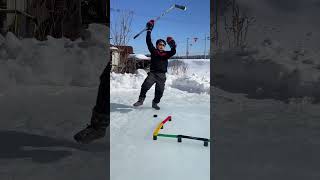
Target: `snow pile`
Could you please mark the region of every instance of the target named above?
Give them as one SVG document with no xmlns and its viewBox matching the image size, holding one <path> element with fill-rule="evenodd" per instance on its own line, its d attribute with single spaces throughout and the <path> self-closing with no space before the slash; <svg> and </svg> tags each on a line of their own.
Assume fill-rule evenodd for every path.
<svg viewBox="0 0 320 180">
<path fill-rule="evenodd" d="M 205 93 L 209 94 L 210 88 L 210 77 L 209 66 L 208 61 L 197 61 L 199 65 L 195 65 L 193 61 L 189 61 L 190 65 L 188 70 L 186 74 L 176 75 L 171 74 L 170 72 L 166 74 L 167 79 L 166 82 L 166 88 L 173 88 L 177 89 L 191 93 Z M 142 69 L 138 69 L 136 74 L 123 74 L 111 73 L 110 80 L 110 90 L 112 91 L 119 90 L 123 90 L 128 91 L 135 89 L 140 89 L 142 84 L 144 80 L 147 76 L 147 72 Z"/>
<path fill-rule="evenodd" d="M 192 74 L 191 76 L 184 76 L 176 78 L 174 78 L 171 80 L 171 84 L 168 85 L 173 88 L 174 88 L 191 93 L 208 93 L 209 95 L 210 89 L 210 83 L 208 79 L 209 78 L 201 77 L 197 76 L 196 74 Z"/>
<path fill-rule="evenodd" d="M 146 56 L 142 54 L 131 54 L 127 57 L 141 60 L 150 60 L 151 58 Z"/>
<path fill-rule="evenodd" d="M 93 42 L 99 43 L 101 44 L 105 44 L 103 45 L 107 44 L 108 38 L 110 37 L 107 37 L 108 28 L 109 27 L 105 26 L 98 24 L 97 24 L 94 23 L 89 25 L 88 29 L 90 33 L 90 40 Z"/>
<path fill-rule="evenodd" d="M 126 74 L 120 74 L 112 72 L 110 76 L 110 90 L 111 92 L 115 91 L 124 90 L 141 89 L 140 88 L 144 80 L 147 76 L 147 72 L 142 69 L 138 69 L 136 73 L 137 74 L 130 74 L 124 73 Z"/>
<path fill-rule="evenodd" d="M 80 39 L 74 41 L 64 38 L 58 39 L 48 36 L 47 41 L 39 41 L 35 39 L 28 38 L 19 40 L 14 34 L 9 32 L 5 37 L 0 35 L 0 44 L 1 48 L 0 53 L 0 91 L 14 85 L 59 85 L 93 86 L 97 86 L 99 82 L 99 77 L 106 63 L 107 52 L 106 49 L 105 27 L 101 25 L 90 25 L 89 28 L 90 37 L 84 41 Z"/>
<path fill-rule="evenodd" d="M 312 96 L 320 98 L 320 94 L 318 89 L 320 80 L 320 63 L 319 59 L 320 55 L 319 51 L 312 49 L 306 49 L 302 46 L 294 48 L 286 48 L 277 41 L 269 39 L 265 39 L 262 43 L 255 46 L 249 46 L 236 49 L 229 49 L 216 52 L 216 59 L 213 68 L 215 86 L 222 88 L 229 91 L 243 93 L 248 93 L 254 96 L 283 99 L 290 97 Z"/>
<path fill-rule="evenodd" d="M 170 87 L 174 88 L 191 93 L 208 93 L 209 95 L 210 87 L 210 59 L 183 59 L 179 61 L 181 61 L 187 65 L 187 69 L 185 74 L 175 75 L 173 75 L 169 67 L 169 73 L 167 76 L 167 81 L 166 85 Z"/>
<path fill-rule="evenodd" d="M 320 59 L 320 53 L 318 49 L 307 49 L 302 46 L 297 46 L 294 48 L 289 48 L 282 45 L 279 41 L 270 39 L 271 38 L 265 38 L 260 44 L 250 45 L 245 46 L 247 47 L 232 49 L 228 49 L 224 50 L 224 55 L 229 53 L 234 54 L 236 59 L 242 60 L 246 60 L 251 59 L 257 61 L 272 61 L 284 65 L 288 68 L 293 69 L 293 68 L 304 69 L 309 66 L 314 67 L 314 65 L 320 64 L 319 57 Z"/>
<path fill-rule="evenodd" d="M 206 79 L 209 83 L 210 79 L 210 59 L 191 59 L 189 60 L 185 60 L 185 61 L 188 65 L 188 67 L 187 74 L 192 75 L 192 74 L 196 74 L 202 78 L 206 78 Z"/>
</svg>

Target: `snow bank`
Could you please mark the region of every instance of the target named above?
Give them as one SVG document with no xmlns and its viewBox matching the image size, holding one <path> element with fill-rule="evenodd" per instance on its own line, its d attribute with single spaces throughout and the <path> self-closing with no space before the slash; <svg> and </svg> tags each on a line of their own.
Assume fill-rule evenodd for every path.
<svg viewBox="0 0 320 180">
<path fill-rule="evenodd" d="M 99 77 L 106 63 L 107 52 L 106 49 L 106 33 L 107 27 L 95 24 L 90 24 L 88 31 L 90 35 L 85 41 L 80 39 L 73 41 L 64 38 L 58 39 L 48 36 L 48 40 L 44 41 L 37 41 L 39 40 L 29 38 L 25 39 L 19 39 L 13 34 L 9 32 L 5 37 L 0 35 L 0 44 L 1 48 L 0 53 L 0 91 L 4 90 L 14 85 L 59 85 L 93 86 L 97 86 L 99 82 Z"/>
<path fill-rule="evenodd" d="M 178 75 L 174 75 L 169 72 L 166 76 L 167 78 L 166 84 L 166 88 L 173 88 L 177 89 L 191 93 L 205 93 L 209 94 L 210 88 L 210 75 L 209 68 L 210 70 L 209 61 L 197 61 L 199 65 L 195 65 L 193 61 L 186 60 L 190 66 L 186 74 Z M 123 74 L 111 73 L 110 88 L 111 91 L 125 90 L 126 91 L 136 89 L 140 89 L 142 84 L 144 80 L 147 76 L 147 72 L 142 69 L 138 69 L 136 74 Z"/>
<path fill-rule="evenodd" d="M 140 69 L 138 69 L 136 73 L 137 74 L 130 74 L 124 73 L 126 74 L 120 74 L 112 72 L 110 76 L 110 90 L 111 92 L 115 91 L 124 90 L 141 89 L 140 88 L 144 80 L 147 76 L 147 74 L 144 70 Z"/>
<path fill-rule="evenodd" d="M 172 78 L 171 82 L 172 83 L 168 85 L 173 88 L 174 88 L 191 93 L 208 93 L 209 95 L 210 89 L 210 83 L 207 78 L 196 76 L 198 75 L 194 74 L 191 76 L 185 76 L 177 78 Z"/>
<path fill-rule="evenodd" d="M 175 60 L 170 60 L 169 62 L 169 66 L 168 70 L 169 74 L 167 75 L 168 79 L 166 84 L 170 87 L 174 88 L 191 93 L 208 93 L 209 95 L 210 87 L 210 59 L 179 59 Z M 187 69 L 185 74 L 181 74 L 175 75 L 172 74 L 171 63 L 174 61 L 180 61 L 185 64 L 186 64 Z"/>
<path fill-rule="evenodd" d="M 94 24 L 89 24 L 88 31 L 89 29 L 90 35 L 90 40 L 94 42 L 100 43 L 101 44 L 105 44 L 103 45 L 107 44 L 109 36 L 108 38 L 107 33 L 109 31 L 107 26 L 105 26 L 98 24 L 92 23 Z"/>
<path fill-rule="evenodd" d="M 150 60 L 151 58 L 146 56 L 142 54 L 131 54 L 127 57 L 132 58 L 143 60 Z"/>
<path fill-rule="evenodd" d="M 222 88 L 231 92 L 246 93 L 256 97 L 260 96 L 266 98 L 288 99 L 289 97 L 314 96 L 318 96 L 320 99 L 320 94 L 318 89 L 320 84 L 320 60 L 319 62 L 320 52 L 310 49 L 305 49 L 302 47 L 294 49 L 285 48 L 277 41 L 269 39 L 265 39 L 262 43 L 255 46 L 250 46 L 240 49 L 230 49 L 221 51 L 216 53 L 216 59 L 213 67 L 214 85 L 218 87 Z"/>
</svg>

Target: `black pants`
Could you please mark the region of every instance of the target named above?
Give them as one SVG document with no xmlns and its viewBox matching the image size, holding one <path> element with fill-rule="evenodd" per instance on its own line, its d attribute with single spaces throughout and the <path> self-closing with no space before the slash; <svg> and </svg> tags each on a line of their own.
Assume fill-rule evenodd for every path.
<svg viewBox="0 0 320 180">
<path fill-rule="evenodd" d="M 146 96 L 147 91 L 151 88 L 154 83 L 156 83 L 155 90 L 155 95 L 153 100 L 155 103 L 159 103 L 161 98 L 162 98 L 164 90 L 165 85 L 166 77 L 165 73 L 161 73 L 149 72 L 147 77 L 144 81 L 141 87 L 141 91 L 139 97 L 140 98 L 145 98 Z"/>
<path fill-rule="evenodd" d="M 110 76 L 111 66 L 110 61 L 100 76 L 100 81 L 97 98 L 96 101 L 96 105 L 94 106 L 94 110 L 99 113 L 108 114 L 109 114 L 110 108 L 110 93 L 109 95 L 110 89 Z"/>
</svg>

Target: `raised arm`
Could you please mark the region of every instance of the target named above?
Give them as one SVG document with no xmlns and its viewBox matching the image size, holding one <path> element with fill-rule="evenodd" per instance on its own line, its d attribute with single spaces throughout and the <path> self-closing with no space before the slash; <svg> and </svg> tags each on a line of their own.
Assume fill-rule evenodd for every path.
<svg viewBox="0 0 320 180">
<path fill-rule="evenodd" d="M 176 44 L 172 37 L 167 37 L 167 42 L 171 49 L 170 51 L 167 51 L 167 57 L 169 58 L 175 55 L 176 53 Z"/>
<path fill-rule="evenodd" d="M 146 25 L 147 33 L 146 38 L 146 42 L 148 49 L 151 54 L 154 52 L 155 48 L 153 44 L 152 45 L 151 36 L 151 32 L 153 28 L 154 24 L 154 20 L 150 20 Z"/>
<path fill-rule="evenodd" d="M 152 45 L 151 36 L 151 32 L 149 29 L 147 32 L 146 39 L 146 43 L 150 53 L 152 54 L 154 52 L 155 48 L 153 44 Z"/>
</svg>

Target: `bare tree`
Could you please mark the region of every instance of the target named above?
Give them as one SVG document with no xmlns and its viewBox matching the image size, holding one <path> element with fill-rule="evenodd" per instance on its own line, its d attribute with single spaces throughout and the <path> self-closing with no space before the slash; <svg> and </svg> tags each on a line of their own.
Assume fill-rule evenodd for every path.
<svg viewBox="0 0 320 180">
<path fill-rule="evenodd" d="M 127 12 L 122 12 L 117 21 L 113 22 L 111 22 L 111 39 L 113 44 L 119 46 L 124 46 L 128 44 L 132 36 L 131 31 L 132 33 L 131 26 L 131 25 L 133 17 L 133 12 L 131 11 Z"/>
<path fill-rule="evenodd" d="M 81 24 L 81 5 L 80 1 L 76 0 L 41 0 L 43 1 L 35 0 L 29 0 L 28 3 L 28 12 L 34 16 L 35 16 L 36 20 L 34 31 L 33 35 L 38 39 L 45 40 L 47 35 L 50 35 L 54 37 L 59 38 L 63 36 L 67 37 L 73 40 L 80 36 Z"/>
<path fill-rule="evenodd" d="M 255 22 L 255 18 L 254 17 L 250 17 L 245 13 L 241 12 L 238 3 L 234 0 L 227 2 L 229 9 L 231 6 L 232 10 L 231 19 L 229 20 L 227 15 L 224 16 L 224 21 L 225 29 L 227 36 L 229 44 L 229 47 L 239 47 L 245 45 L 247 37 L 248 30 L 250 25 L 251 25 Z"/>
<path fill-rule="evenodd" d="M 118 46 L 121 55 L 120 56 L 120 63 L 119 72 L 122 73 L 129 72 L 129 70 L 131 66 L 129 61 L 128 60 L 128 55 L 127 48 L 124 47 L 128 45 L 128 44 L 132 36 L 131 24 L 132 22 L 133 16 L 133 12 L 131 11 L 127 11 L 125 12 L 121 12 L 121 14 L 116 21 L 112 22 L 111 23 L 111 40 L 113 44 L 113 45 Z"/>
<path fill-rule="evenodd" d="M 178 75 L 182 75 L 181 74 L 183 75 L 186 74 L 186 73 L 188 69 L 188 64 L 187 64 L 184 62 L 180 60 L 174 60 L 170 62 L 170 66 L 172 74 Z"/>
</svg>

